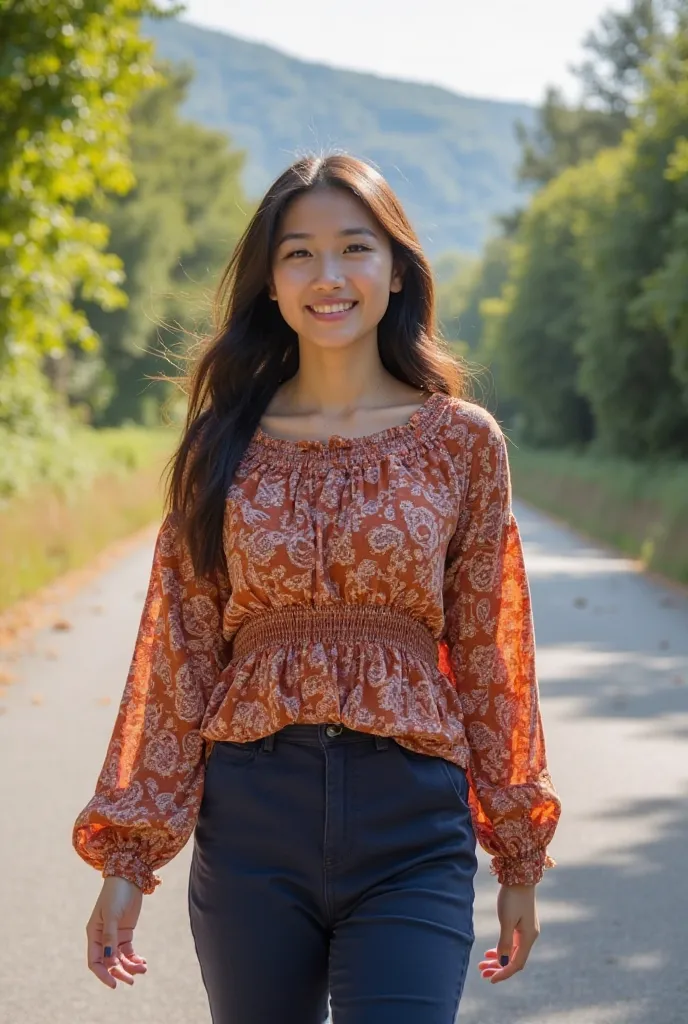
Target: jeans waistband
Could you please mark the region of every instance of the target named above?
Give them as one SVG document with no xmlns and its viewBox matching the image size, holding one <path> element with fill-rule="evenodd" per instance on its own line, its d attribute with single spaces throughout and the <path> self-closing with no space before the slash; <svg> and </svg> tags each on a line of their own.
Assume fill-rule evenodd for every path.
<svg viewBox="0 0 688 1024">
<path fill-rule="evenodd" d="M 389 738 L 351 729 L 340 724 L 331 724 L 296 724 L 287 726 L 260 741 L 264 749 L 272 749 L 276 742 L 285 741 L 301 744 L 319 746 L 324 743 L 329 745 L 333 744 L 356 743 L 366 742 L 375 744 L 378 749 L 385 749 L 389 743 Z"/>
</svg>

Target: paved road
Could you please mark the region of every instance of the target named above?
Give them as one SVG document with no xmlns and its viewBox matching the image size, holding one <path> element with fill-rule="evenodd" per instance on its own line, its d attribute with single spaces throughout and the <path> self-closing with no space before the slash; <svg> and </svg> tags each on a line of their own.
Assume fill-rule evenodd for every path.
<svg viewBox="0 0 688 1024">
<path fill-rule="evenodd" d="M 534 600 L 542 699 L 550 762 L 565 810 L 552 851 L 559 863 L 538 888 L 542 935 L 526 971 L 507 984 L 491 987 L 471 968 L 460 1017 L 467 1024 L 684 1024 L 688 1019 L 688 755 L 688 599 L 636 573 L 631 564 L 590 545 L 521 505 L 516 509 L 524 538 Z M 4 1024 L 208 1024 L 209 1018 L 186 919 L 186 880 L 191 845 L 163 872 L 165 886 L 143 906 L 138 945 L 149 960 L 150 972 L 131 989 L 106 990 L 84 969 L 82 932 L 101 884 L 70 848 L 73 816 L 88 799 L 101 763 L 132 650 L 150 564 L 152 542 L 122 559 L 63 606 L 71 631 L 37 633 L 34 650 L 14 666 L 21 676 L 0 701 L 0 900 L 2 951 L 0 958 L 0 1021 Z M 497 937 L 494 909 L 496 887 L 483 856 L 477 883 L 475 964 Z"/>
</svg>

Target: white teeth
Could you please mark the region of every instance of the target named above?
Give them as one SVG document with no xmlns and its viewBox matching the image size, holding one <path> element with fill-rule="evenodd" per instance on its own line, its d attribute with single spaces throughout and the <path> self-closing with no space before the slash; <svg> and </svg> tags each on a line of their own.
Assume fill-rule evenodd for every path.
<svg viewBox="0 0 688 1024">
<path fill-rule="evenodd" d="M 341 312 L 349 310 L 355 305 L 352 301 L 347 303 L 343 303 L 328 305 L 320 305 L 311 307 L 315 312 L 324 314 Z"/>
</svg>

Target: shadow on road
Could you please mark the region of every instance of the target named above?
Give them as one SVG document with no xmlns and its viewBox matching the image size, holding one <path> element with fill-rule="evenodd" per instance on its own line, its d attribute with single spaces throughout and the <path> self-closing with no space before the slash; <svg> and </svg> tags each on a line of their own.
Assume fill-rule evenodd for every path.
<svg viewBox="0 0 688 1024">
<path fill-rule="evenodd" d="M 661 729 L 678 738 L 688 738 L 688 597 L 679 591 L 671 591 L 636 570 L 633 563 L 591 547 L 582 547 L 572 536 L 562 550 L 561 531 L 551 540 L 541 520 L 533 521 L 526 514 L 521 530 L 525 542 L 536 629 L 538 674 L 549 699 L 571 699 L 571 714 L 587 718 L 604 719 L 623 718 L 661 722 Z"/>
<path fill-rule="evenodd" d="M 685 965 L 686 911 L 688 904 L 688 758 L 681 742 L 688 738 L 688 598 L 639 573 L 631 562 L 598 549 L 524 509 L 517 515 L 525 547 L 536 629 L 537 661 L 550 759 L 563 804 L 562 820 L 553 851 L 559 866 L 547 873 L 537 892 L 543 931 L 524 973 L 497 987 L 481 981 L 476 965 L 496 939 L 495 885 L 480 882 L 476 907 L 476 944 L 459 1020 L 464 1024 L 642 1024 L 687 1024 L 688 970 Z"/>
<path fill-rule="evenodd" d="M 650 1020 L 663 1024 L 685 1024 L 688 999 L 688 972 L 685 967 L 686 851 L 688 847 L 688 788 L 678 798 L 660 802 L 630 799 L 615 812 L 619 818 L 635 820 L 651 827 L 655 838 L 610 852 L 603 863 L 559 867 L 547 873 L 539 892 L 540 915 L 546 924 L 525 971 L 510 982 L 490 987 L 480 979 L 475 966 L 484 953 L 478 939 L 472 960 L 472 973 L 459 1018 L 463 1024 L 505 1024 L 506 1020 L 530 1024 L 645 1024 Z M 609 817 L 590 819 L 589 829 L 603 829 Z"/>
</svg>

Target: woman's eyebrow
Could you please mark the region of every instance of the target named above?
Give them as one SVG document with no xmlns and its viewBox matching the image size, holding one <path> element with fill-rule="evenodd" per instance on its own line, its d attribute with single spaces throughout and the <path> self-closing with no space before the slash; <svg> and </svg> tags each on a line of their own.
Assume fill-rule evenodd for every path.
<svg viewBox="0 0 688 1024">
<path fill-rule="evenodd" d="M 340 236 L 366 235 L 377 239 L 376 233 L 371 229 L 366 227 L 353 227 L 344 229 L 339 232 Z M 289 240 L 305 240 L 313 238 L 312 234 L 304 232 L 290 232 L 281 236 L 277 244 L 278 246 Z"/>
</svg>

